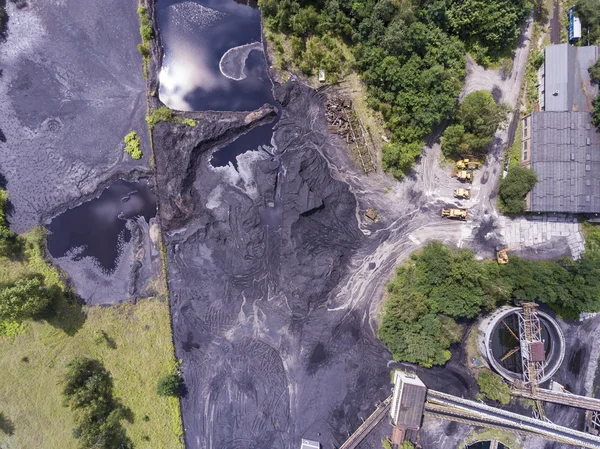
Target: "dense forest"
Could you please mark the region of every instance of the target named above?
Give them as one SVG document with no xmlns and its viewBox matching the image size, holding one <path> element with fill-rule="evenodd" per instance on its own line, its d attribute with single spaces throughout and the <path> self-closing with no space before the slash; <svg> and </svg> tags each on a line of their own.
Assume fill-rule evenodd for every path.
<svg viewBox="0 0 600 449">
<path fill-rule="evenodd" d="M 538 301 L 547 304 L 564 318 L 576 319 L 581 311 L 594 312 L 600 311 L 600 229 L 586 225 L 586 251 L 581 259 L 576 261 L 567 258 L 547 261 L 524 259 L 511 255 L 508 265 L 498 265 L 494 259 L 478 263 L 472 251 L 465 249 L 452 249 L 439 242 L 432 242 L 419 252 L 412 255 L 409 261 L 397 269 L 395 276 L 387 286 L 388 296 L 379 330 L 379 336 L 388 347 L 396 360 L 420 364 L 427 367 L 445 363 L 450 357 L 449 346 L 461 337 L 461 329 L 457 320 L 473 318 L 483 310 L 490 310 L 514 300 Z"/>
<path fill-rule="evenodd" d="M 306 66 L 312 61 L 330 70 L 340 66 L 341 52 L 334 41 L 342 42 L 350 48 L 355 60 L 354 67 L 362 76 L 368 88 L 370 106 L 381 112 L 391 133 L 391 140 L 383 148 L 383 167 L 399 178 L 411 168 L 423 145 L 423 139 L 441 122 L 453 116 L 465 74 L 465 53 L 469 52 L 479 63 L 488 64 L 511 51 L 517 40 L 521 24 L 531 10 L 530 0 L 365 0 L 360 2 L 347 0 L 259 0 L 267 28 L 290 37 L 294 55 L 308 72 L 316 67 Z"/>
</svg>

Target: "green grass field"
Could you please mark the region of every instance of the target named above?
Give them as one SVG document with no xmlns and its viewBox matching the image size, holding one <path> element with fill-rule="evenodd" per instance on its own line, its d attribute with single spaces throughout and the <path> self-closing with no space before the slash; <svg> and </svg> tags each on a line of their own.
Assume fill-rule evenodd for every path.
<svg viewBox="0 0 600 449">
<path fill-rule="evenodd" d="M 173 353 L 169 319 L 168 302 L 160 300 L 143 300 L 134 305 L 128 303 L 117 307 L 95 307 L 82 309 L 87 316 L 78 331 L 71 336 L 60 328 L 45 322 L 28 322 L 22 332 L 13 337 L 0 337 L 0 411 L 14 428 L 13 436 L 8 436 L 0 431 L 0 447 L 7 449 L 69 449 L 78 447 L 72 436 L 72 412 L 62 405 L 60 380 L 66 364 L 77 355 L 98 358 L 112 374 L 115 394 L 134 414 L 134 423 L 124 423 L 128 434 L 137 449 L 149 448 L 181 448 L 180 438 L 181 430 L 178 400 L 174 398 L 163 398 L 156 395 L 157 379 L 173 371 L 176 363 Z M 107 333 L 111 344 L 98 341 L 97 335 L 101 330 Z"/>
</svg>

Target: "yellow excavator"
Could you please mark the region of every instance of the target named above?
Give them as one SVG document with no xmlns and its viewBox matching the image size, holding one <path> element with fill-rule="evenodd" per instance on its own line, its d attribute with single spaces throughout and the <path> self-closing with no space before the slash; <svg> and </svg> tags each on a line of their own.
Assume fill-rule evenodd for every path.
<svg viewBox="0 0 600 449">
<path fill-rule="evenodd" d="M 464 221 L 466 221 L 468 216 L 468 209 L 452 208 L 448 208 L 450 209 L 442 209 L 441 216 L 443 218 L 456 219 Z"/>
<path fill-rule="evenodd" d="M 467 159 L 463 159 L 456 162 L 456 168 L 460 170 L 474 170 L 478 169 L 481 164 L 479 161 Z"/>
<path fill-rule="evenodd" d="M 508 252 L 515 249 L 519 248 L 524 245 L 521 242 L 520 244 L 507 248 L 497 251 L 497 260 L 498 264 L 503 265 L 507 264 L 509 259 L 508 258 Z"/>
</svg>

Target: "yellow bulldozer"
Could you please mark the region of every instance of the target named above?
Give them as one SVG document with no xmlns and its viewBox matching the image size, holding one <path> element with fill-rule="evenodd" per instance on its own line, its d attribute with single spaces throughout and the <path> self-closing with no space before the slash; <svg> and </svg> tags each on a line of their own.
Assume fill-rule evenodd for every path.
<svg viewBox="0 0 600 449">
<path fill-rule="evenodd" d="M 468 216 L 468 209 L 452 208 L 448 208 L 450 209 L 442 209 L 441 216 L 443 218 L 455 219 L 459 220 L 466 221 Z"/>
<path fill-rule="evenodd" d="M 474 170 L 478 169 L 481 164 L 479 161 L 467 159 L 463 159 L 456 162 L 456 168 L 460 170 Z"/>
<path fill-rule="evenodd" d="M 465 170 L 461 170 L 453 169 L 452 176 L 456 177 L 459 180 L 463 182 L 472 182 L 473 179 L 472 172 Z"/>
<path fill-rule="evenodd" d="M 507 248 L 497 251 L 497 260 L 498 264 L 503 265 L 507 264 L 509 259 L 508 258 L 508 252 L 515 249 L 519 248 L 524 245 L 521 242 L 520 244 Z"/>
<path fill-rule="evenodd" d="M 471 194 L 471 190 L 470 189 L 458 188 L 454 190 L 454 196 L 457 198 L 466 199 L 470 199 Z"/>
</svg>

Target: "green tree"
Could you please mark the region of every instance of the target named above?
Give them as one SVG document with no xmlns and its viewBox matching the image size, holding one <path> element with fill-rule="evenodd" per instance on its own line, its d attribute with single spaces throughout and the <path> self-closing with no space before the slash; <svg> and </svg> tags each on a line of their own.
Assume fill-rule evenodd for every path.
<svg viewBox="0 0 600 449">
<path fill-rule="evenodd" d="M 504 104 L 498 104 L 495 100 L 490 92 L 484 90 L 480 90 L 471 93 L 464 98 L 457 111 L 456 118 L 459 123 L 463 125 L 466 131 L 478 137 L 492 137 L 498 128 L 506 124 L 507 118 L 508 106 Z"/>
<path fill-rule="evenodd" d="M 600 94 L 599 96 L 595 97 L 592 102 L 593 107 L 592 116 L 592 122 L 600 131 Z"/>
<path fill-rule="evenodd" d="M 481 393 L 490 400 L 498 402 L 503 405 L 509 405 L 511 397 L 511 392 L 510 388 L 497 373 L 496 374 L 489 370 L 481 370 L 477 378 L 477 382 Z"/>
<path fill-rule="evenodd" d="M 160 396 L 172 396 L 177 397 L 180 395 L 183 384 L 181 376 L 178 374 L 170 374 L 159 379 L 157 383 L 157 394 Z"/>
<path fill-rule="evenodd" d="M 499 188 L 499 196 L 504 212 L 511 214 L 517 214 L 523 212 L 525 205 L 525 196 L 533 187 L 537 180 L 537 176 L 534 171 L 523 167 L 512 167 L 506 177 L 501 180 Z"/>
<path fill-rule="evenodd" d="M 411 441 L 407 440 L 403 441 L 398 447 L 400 449 L 414 449 L 415 447 L 415 446 Z"/>
<path fill-rule="evenodd" d="M 449 126 L 445 131 L 442 137 L 442 148 L 445 155 L 451 157 L 474 155 L 485 153 L 490 144 L 497 129 L 506 123 L 508 108 L 505 104 L 497 104 L 490 92 L 481 90 L 470 93 L 459 106 L 455 119 L 456 124 Z"/>
<path fill-rule="evenodd" d="M 590 74 L 591 81 L 597 84 L 600 84 L 600 58 L 597 62 L 588 68 L 589 75 Z"/>
<path fill-rule="evenodd" d="M 44 288 L 44 284 L 41 276 L 33 276 L 19 279 L 10 284 L 0 285 L 0 320 L 10 320 L 20 322 L 31 317 L 40 312 L 49 304 L 51 298 L 48 291 Z"/>
<path fill-rule="evenodd" d="M 447 0 L 447 22 L 451 32 L 458 35 L 464 41 L 475 58 L 481 63 L 486 64 L 509 50 L 513 49 L 520 32 L 520 26 L 531 10 L 531 4 L 525 0 Z"/>
<path fill-rule="evenodd" d="M 127 419 L 127 410 L 113 398 L 113 390 L 112 378 L 100 361 L 83 357 L 79 357 L 72 360 L 67 366 L 67 371 L 63 380 L 63 393 L 64 405 L 70 407 L 74 413 L 76 426 L 73 433 L 81 449 L 132 449 L 133 446 L 121 424 L 122 419 Z"/>
<path fill-rule="evenodd" d="M 583 32 L 582 41 L 587 44 L 589 42 L 592 46 L 600 41 L 600 9 L 597 0 L 577 0 L 575 4 L 575 9 L 576 15 L 580 18 Z"/>
<path fill-rule="evenodd" d="M 10 230 L 6 217 L 6 209 L 8 201 L 8 195 L 6 191 L 0 188 L 0 256 L 9 256 L 14 252 L 17 245 L 17 235 Z"/>
</svg>

